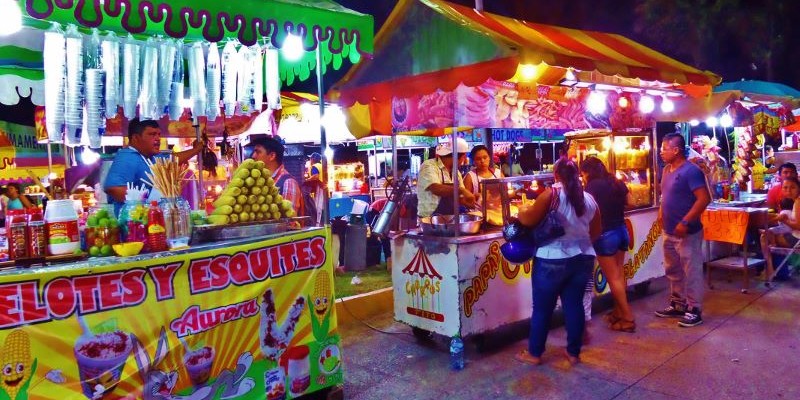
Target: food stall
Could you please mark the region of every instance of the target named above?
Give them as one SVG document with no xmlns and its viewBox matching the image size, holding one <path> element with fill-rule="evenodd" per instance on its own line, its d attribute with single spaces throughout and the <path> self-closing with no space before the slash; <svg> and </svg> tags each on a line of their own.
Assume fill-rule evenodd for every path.
<svg viewBox="0 0 800 400">
<path fill-rule="evenodd" d="M 191 212 L 199 224 L 189 227 L 184 205 L 152 206 L 147 211 L 141 201 L 121 211 L 119 220 L 102 208 L 88 216 L 83 233 L 72 201 L 49 202 L 43 219 L 12 214 L 13 249 L 45 248 L 48 255 L 21 258 L 2 264 L 0 330 L 6 361 L 15 364 L 14 384 L 0 384 L 0 392 L 10 398 L 180 398 L 293 398 L 338 387 L 344 380 L 336 315 L 329 227 L 301 227 L 284 206 L 266 169 L 250 159 L 235 167 L 208 217 Z M 206 122 L 196 89 L 206 65 L 205 48 L 214 48 L 218 42 L 235 43 L 240 50 L 267 40 L 274 57 L 292 37 L 309 49 L 296 64 L 285 60 L 271 70 L 281 84 L 322 74 L 322 68 L 338 67 L 344 58 L 354 62 L 372 50 L 372 17 L 352 12 L 329 0 L 307 5 L 289 1 L 245 1 L 237 3 L 234 17 L 230 6 L 211 1 L 110 1 L 57 3 L 41 9 L 32 2 L 21 2 L 26 32 L 44 34 L 52 22 L 81 24 L 73 29 L 86 35 L 89 26 L 130 36 L 124 44 L 139 45 L 143 34 L 149 40 L 161 36 L 186 39 L 179 51 L 198 67 L 167 78 L 188 76 L 189 101 L 172 103 L 181 112 L 162 119 L 164 133 L 182 117 L 193 129 L 181 129 L 182 137 L 193 137 Z M 176 199 L 187 170 L 176 162 L 159 159 L 151 167 L 151 180 L 167 198 Z M 131 107 L 118 108 L 126 119 L 145 109 L 138 101 L 149 96 L 135 96 Z M 143 66 L 155 64 L 152 48 L 143 45 Z M 318 36 L 303 28 L 313 26 L 333 35 Z M 91 85 L 68 74 L 67 85 Z M 55 260 L 51 254 L 64 252 L 75 261 Z M 44 50 L 45 64 L 42 81 L 48 81 L 48 52 Z M 219 82 L 209 78 L 208 92 L 220 90 Z M 49 136 L 56 139 L 62 127 L 50 125 Z M 236 206 L 242 207 L 238 223 L 233 218 Z M 146 229 L 142 229 L 142 213 L 148 214 Z M 82 234 L 86 242 L 81 252 L 78 237 Z M 32 89 L 47 92 L 44 82 Z M 232 25 L 221 22 L 232 17 L 238 22 Z M 120 68 L 140 64 L 119 63 Z M 190 108 L 194 118 L 184 119 Z M 183 82 L 176 92 L 183 96 Z M 178 13 L 188 19 L 172 19 Z M 145 233 L 146 240 L 135 239 Z"/>
<path fill-rule="evenodd" d="M 720 78 L 667 57 L 619 35 L 582 31 L 521 21 L 438 0 L 401 0 L 377 35 L 375 57 L 356 66 L 334 88 L 341 105 L 348 109 L 348 125 L 355 136 L 382 135 L 396 137 L 403 135 L 443 136 L 477 128 L 535 131 L 530 136 L 548 138 L 570 131 L 603 128 L 619 133 L 631 128 L 651 133 L 654 127 L 653 108 L 669 114 L 674 103 L 685 96 L 705 96 Z M 453 237 L 432 236 L 423 224 L 422 230 L 401 232 L 393 239 L 393 279 L 396 319 L 413 327 L 416 332 L 430 331 L 447 336 L 477 334 L 530 317 L 531 307 L 530 264 L 512 265 L 502 257 L 499 250 L 503 240 L 499 232 L 485 225 L 477 234 L 455 233 Z M 640 136 L 650 141 L 646 157 L 647 167 L 640 170 L 637 191 L 642 209 L 629 211 L 629 225 L 637 228 L 626 268 L 632 282 L 643 283 L 662 274 L 658 243 L 661 233 L 655 214 L 653 137 L 648 133 Z M 601 274 L 596 273 L 598 293 L 608 290 Z M 518 178 L 546 182 L 546 175 Z M 638 138 L 627 146 L 642 146 Z"/>
</svg>

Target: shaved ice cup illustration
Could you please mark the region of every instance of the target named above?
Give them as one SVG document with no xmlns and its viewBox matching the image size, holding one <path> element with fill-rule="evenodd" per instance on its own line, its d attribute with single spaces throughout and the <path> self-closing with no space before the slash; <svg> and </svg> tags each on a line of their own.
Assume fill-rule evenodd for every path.
<svg viewBox="0 0 800 400">
<path fill-rule="evenodd" d="M 185 353 L 184 361 L 190 380 L 194 386 L 200 386 L 206 383 L 210 377 L 211 370 L 215 357 L 215 350 L 210 347 L 206 346 L 197 350 Z"/>
<path fill-rule="evenodd" d="M 103 385 L 105 393 L 110 393 L 119 382 L 124 365 L 132 350 L 132 342 L 129 334 L 119 331 L 82 336 L 75 342 L 74 352 L 78 366 L 82 390 L 89 399 L 93 398 L 96 384 Z"/>
<path fill-rule="evenodd" d="M 302 395 L 310 386 L 311 381 L 309 355 L 309 348 L 306 344 L 301 346 L 291 347 L 280 357 L 280 365 L 284 370 L 289 382 L 288 387 L 290 393 L 294 396 Z"/>
</svg>

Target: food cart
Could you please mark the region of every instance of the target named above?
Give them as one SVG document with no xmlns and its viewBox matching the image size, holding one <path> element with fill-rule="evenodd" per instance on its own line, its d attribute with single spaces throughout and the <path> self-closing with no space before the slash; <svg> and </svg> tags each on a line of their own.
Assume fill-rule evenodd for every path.
<svg viewBox="0 0 800 400">
<path fill-rule="evenodd" d="M 441 136 L 475 128 L 535 131 L 529 136 L 552 137 L 569 131 L 604 128 L 619 132 L 631 128 L 651 132 L 655 121 L 647 114 L 658 108 L 670 113 L 670 105 L 682 96 L 708 92 L 721 78 L 679 62 L 618 35 L 583 31 L 525 22 L 438 0 L 401 0 L 377 36 L 374 58 L 355 67 L 334 87 L 342 106 L 348 108 L 350 130 L 358 138 L 370 135 L 414 135 Z M 483 230 L 477 235 L 457 234 L 453 237 L 435 237 L 420 231 L 403 232 L 393 240 L 393 279 L 396 319 L 412 326 L 416 332 L 431 331 L 447 336 L 475 334 L 531 317 L 530 265 L 510 265 L 498 252 L 503 241 L 498 232 Z M 637 228 L 626 271 L 640 284 L 661 275 L 658 241 L 661 233 L 655 211 L 653 137 L 647 133 L 651 148 L 647 150 L 647 167 L 643 170 L 646 181 L 636 188 L 643 208 L 629 212 L 629 223 Z M 597 279 L 599 293 L 607 290 L 603 279 Z M 649 103 L 649 111 L 634 111 Z"/>
<path fill-rule="evenodd" d="M 84 253 L 72 255 L 79 260 L 59 263 L 50 257 L 25 261 L 25 267 L 5 262 L 0 273 L 0 289 L 3 293 L 0 317 L 0 336 L 6 361 L 14 364 L 15 384 L 0 387 L 8 398 L 160 398 L 293 398 L 341 386 L 344 378 L 334 299 L 329 227 L 298 227 L 293 220 L 270 218 L 270 222 L 195 227 L 189 246 L 156 253 L 124 257 L 87 257 Z M 273 72 L 288 84 L 317 72 L 318 80 L 329 63 L 338 66 L 345 57 L 354 62 L 372 49 L 372 17 L 358 14 L 329 1 L 303 6 L 293 1 L 238 2 L 234 16 L 230 7 L 215 1 L 175 1 L 166 2 L 122 1 L 60 3 L 41 8 L 27 1 L 26 32 L 49 28 L 49 22 L 72 23 L 128 34 L 179 37 L 195 43 L 216 42 L 229 38 L 249 47 L 265 38 L 274 49 L 280 49 L 291 32 L 298 35 L 308 51 L 298 63 L 284 62 Z M 34 82 L 33 91 L 42 91 L 43 84 Z M 222 22 L 233 18 L 238 22 L 232 25 Z"/>
</svg>

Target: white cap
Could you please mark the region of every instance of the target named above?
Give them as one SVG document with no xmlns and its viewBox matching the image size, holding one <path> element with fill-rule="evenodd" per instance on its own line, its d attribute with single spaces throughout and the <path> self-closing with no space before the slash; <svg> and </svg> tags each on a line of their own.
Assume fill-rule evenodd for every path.
<svg viewBox="0 0 800 400">
<path fill-rule="evenodd" d="M 436 156 L 446 156 L 452 154 L 452 141 L 448 141 L 437 146 L 436 151 Z M 462 138 L 457 138 L 457 149 L 459 154 L 466 154 L 469 150 L 469 146 L 467 142 Z"/>
</svg>

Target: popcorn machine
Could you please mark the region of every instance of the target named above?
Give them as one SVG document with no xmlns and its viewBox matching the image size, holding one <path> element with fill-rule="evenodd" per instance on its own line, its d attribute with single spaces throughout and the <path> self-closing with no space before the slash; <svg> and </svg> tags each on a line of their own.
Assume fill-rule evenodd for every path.
<svg viewBox="0 0 800 400">
<path fill-rule="evenodd" d="M 615 132 L 603 130 L 587 130 L 571 132 L 564 135 L 569 142 L 568 151 L 568 156 L 579 163 L 589 157 L 597 157 L 603 162 L 608 170 L 625 183 L 629 190 L 630 195 L 626 209 L 630 210 L 647 208 L 656 206 L 657 190 L 655 171 L 657 164 L 653 147 L 655 140 L 653 132 L 647 131 Z"/>
</svg>

